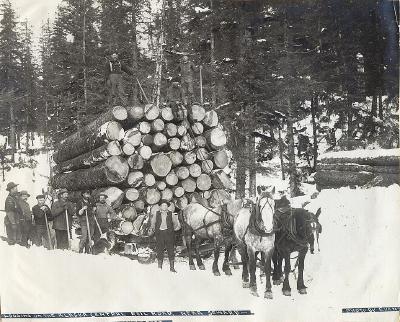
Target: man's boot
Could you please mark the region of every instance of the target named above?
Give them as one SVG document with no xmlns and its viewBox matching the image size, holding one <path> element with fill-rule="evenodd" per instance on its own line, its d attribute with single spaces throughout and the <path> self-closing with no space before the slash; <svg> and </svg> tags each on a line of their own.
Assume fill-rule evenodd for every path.
<svg viewBox="0 0 400 322">
<path fill-rule="evenodd" d="M 177 272 L 174 267 L 174 260 L 170 260 L 170 271 L 176 273 L 177 273 Z"/>
<path fill-rule="evenodd" d="M 158 268 L 161 269 L 162 269 L 163 260 L 162 259 L 160 260 L 159 258 L 158 263 Z"/>
</svg>

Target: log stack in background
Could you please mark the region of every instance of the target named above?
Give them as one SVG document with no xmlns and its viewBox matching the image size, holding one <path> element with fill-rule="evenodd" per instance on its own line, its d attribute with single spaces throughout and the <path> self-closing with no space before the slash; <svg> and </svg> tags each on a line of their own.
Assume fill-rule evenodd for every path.
<svg viewBox="0 0 400 322">
<path fill-rule="evenodd" d="M 117 210 L 124 221 L 132 222 L 121 225 L 121 229 L 126 233 L 135 232 L 136 220 L 143 221 L 143 215 L 156 212 L 163 201 L 171 202 L 171 210 L 182 209 L 192 202 L 198 202 L 207 207 L 216 207 L 227 201 L 230 197 L 229 190 L 233 188 L 230 178 L 223 170 L 230 163 L 226 149 L 226 136 L 218 120 L 216 111 L 207 111 L 199 105 L 195 104 L 186 109 L 175 111 L 167 106 L 159 108 L 151 104 L 143 106 L 124 107 L 118 106 L 106 111 L 79 131 L 65 139 L 57 146 L 53 156 L 55 174 L 51 182 L 53 189 L 66 188 L 71 191 L 78 192 L 84 189 L 91 189 L 97 196 L 101 191 L 109 195 L 108 201 Z"/>
</svg>

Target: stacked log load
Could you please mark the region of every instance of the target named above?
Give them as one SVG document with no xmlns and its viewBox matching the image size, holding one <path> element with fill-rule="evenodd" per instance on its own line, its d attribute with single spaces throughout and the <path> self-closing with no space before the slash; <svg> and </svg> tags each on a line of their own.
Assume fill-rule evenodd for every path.
<svg viewBox="0 0 400 322">
<path fill-rule="evenodd" d="M 159 108 L 151 104 L 143 106 L 123 107 L 117 106 L 103 113 L 90 123 L 58 144 L 52 157 L 56 164 L 53 169 L 55 174 L 50 182 L 54 189 L 67 188 L 74 195 L 85 189 L 91 189 L 95 197 L 100 193 L 106 193 L 110 204 L 116 209 L 125 221 L 122 226 L 125 233 L 137 232 L 134 227 L 141 227 L 135 221 L 143 222 L 143 216 L 156 212 L 163 201 L 170 202 L 172 211 L 182 209 L 192 202 L 199 202 L 208 207 L 217 207 L 230 198 L 229 190 L 233 188 L 230 178 L 223 170 L 230 163 L 226 148 L 226 136 L 219 122 L 217 113 L 212 110 L 206 112 L 204 108 L 196 104 L 186 108 L 181 107 L 176 111 L 167 106 Z"/>
<path fill-rule="evenodd" d="M 321 161 L 317 168 L 317 172 L 314 177 L 318 190 L 348 186 L 359 186 L 363 187 L 382 186 L 386 186 L 400 183 L 400 149 L 389 149 L 385 150 L 381 149 L 379 150 L 359 150 L 332 152 L 321 156 Z"/>
</svg>

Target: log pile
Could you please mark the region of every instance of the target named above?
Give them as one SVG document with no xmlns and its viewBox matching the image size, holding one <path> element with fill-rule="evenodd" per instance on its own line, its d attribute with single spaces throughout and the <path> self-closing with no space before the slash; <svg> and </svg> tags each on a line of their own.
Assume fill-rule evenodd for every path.
<svg viewBox="0 0 400 322">
<path fill-rule="evenodd" d="M 375 186 L 387 186 L 400 183 L 400 153 L 399 149 L 392 149 L 388 150 L 358 150 L 334 152 L 321 156 L 321 163 L 317 166 L 317 171 L 314 178 L 317 185 L 317 190 L 350 186 L 360 186 L 365 188 Z"/>
<path fill-rule="evenodd" d="M 155 212 L 163 201 L 171 202 L 171 210 L 184 208 L 191 202 L 199 202 L 206 206 L 216 207 L 230 198 L 228 191 L 233 188 L 230 178 L 223 170 L 230 163 L 226 149 L 226 136 L 220 125 L 216 111 L 207 111 L 199 105 L 195 104 L 186 109 L 175 111 L 169 107 L 158 108 L 150 103 L 144 106 L 123 107 L 117 106 L 105 112 L 78 132 L 65 139 L 57 146 L 53 159 L 56 164 L 53 169 L 55 174 L 51 182 L 53 189 L 64 188 L 76 192 L 86 189 L 93 190 L 95 194 L 103 192 L 110 196 L 108 200 L 124 220 L 134 223 L 142 215 L 151 212 Z M 123 231 L 127 231 L 126 227 L 136 227 L 125 223 Z"/>
</svg>

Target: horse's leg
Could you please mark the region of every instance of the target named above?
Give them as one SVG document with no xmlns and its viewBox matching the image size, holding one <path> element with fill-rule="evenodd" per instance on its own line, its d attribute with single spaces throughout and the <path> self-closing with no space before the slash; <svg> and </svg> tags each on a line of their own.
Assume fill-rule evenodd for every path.
<svg viewBox="0 0 400 322">
<path fill-rule="evenodd" d="M 237 248 L 241 257 L 242 265 L 242 287 L 245 288 L 249 288 L 249 280 L 248 261 L 247 247 L 243 244 L 239 244 Z"/>
<path fill-rule="evenodd" d="M 285 265 L 284 269 L 285 277 L 283 284 L 283 288 L 282 289 L 283 295 L 287 296 L 291 296 L 291 290 L 289 280 L 289 276 L 291 268 L 290 259 L 290 252 L 285 252 L 284 255 Z"/>
<path fill-rule="evenodd" d="M 205 267 L 202 261 L 199 250 L 200 244 L 200 239 L 196 239 L 195 243 L 195 247 L 196 259 L 197 265 L 200 270 L 205 270 Z"/>
<path fill-rule="evenodd" d="M 304 263 L 307 252 L 307 249 L 304 250 L 306 251 L 303 250 L 299 252 L 298 259 L 298 271 L 297 288 L 299 293 L 302 294 L 307 294 L 306 287 L 304 284 L 303 276 L 304 268 Z"/>
<path fill-rule="evenodd" d="M 256 259 L 255 252 L 251 247 L 247 247 L 247 250 L 249 258 L 249 262 L 250 280 L 250 288 L 251 294 L 255 296 L 259 296 L 257 292 L 256 273 Z"/>
<path fill-rule="evenodd" d="M 233 244 L 231 241 L 225 248 L 224 260 L 222 268 L 223 272 L 227 275 L 232 275 L 232 273 L 229 266 L 229 256 L 233 248 Z"/>
<path fill-rule="evenodd" d="M 273 284 L 275 285 L 279 285 L 283 282 L 282 277 L 283 273 L 282 272 L 282 263 L 283 259 L 281 255 L 279 253 L 278 249 L 275 247 L 272 257 L 273 265 L 274 263 L 273 278 Z"/>
<path fill-rule="evenodd" d="M 262 282 L 262 277 L 266 276 L 265 275 L 265 260 L 266 256 L 265 256 L 264 252 L 261 252 L 261 259 L 260 274 L 261 284 Z"/>
<path fill-rule="evenodd" d="M 189 233 L 185 235 L 186 244 L 188 255 L 189 260 L 189 264 L 190 270 L 196 270 L 196 268 L 193 261 L 192 250 L 192 234 L 189 234 Z"/>
<path fill-rule="evenodd" d="M 212 270 L 215 276 L 220 276 L 220 274 L 218 266 L 218 262 L 220 254 L 220 242 L 218 238 L 214 238 L 214 261 L 212 266 Z"/>
<path fill-rule="evenodd" d="M 268 299 L 272 299 L 273 297 L 271 287 L 271 263 L 272 257 L 274 250 L 272 249 L 267 252 L 266 251 L 265 258 L 264 267 L 266 279 L 266 287 L 264 295 L 264 297 Z"/>
<path fill-rule="evenodd" d="M 232 250 L 230 254 L 230 260 L 232 264 L 233 262 L 233 267 L 234 269 L 238 269 L 240 268 L 238 264 L 237 266 L 238 260 L 236 254 L 236 246 L 233 246 Z"/>
</svg>

